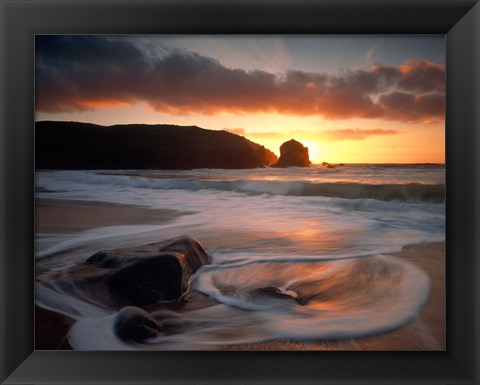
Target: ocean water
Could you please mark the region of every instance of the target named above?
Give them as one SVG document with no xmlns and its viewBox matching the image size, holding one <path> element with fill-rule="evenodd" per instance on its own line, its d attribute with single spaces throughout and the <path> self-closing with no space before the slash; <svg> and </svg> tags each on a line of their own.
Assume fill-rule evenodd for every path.
<svg viewBox="0 0 480 385">
<path fill-rule="evenodd" d="M 110 202 L 179 211 L 179 217 L 167 223 L 100 227 L 72 234 L 36 234 L 36 255 L 38 271 L 36 293 L 38 304 L 77 319 L 69 334 L 69 343 L 76 349 L 211 349 L 223 345 L 278 340 L 336 339 L 362 337 L 394 329 L 414 319 L 422 309 L 429 295 L 430 285 L 428 276 L 415 266 L 386 254 L 401 250 L 404 245 L 445 240 L 445 169 L 443 165 L 370 165 L 349 164 L 330 169 L 320 166 L 305 168 L 237 170 L 218 170 L 206 169 L 182 171 L 158 170 L 38 171 L 36 175 L 37 198 Z M 100 249 L 123 247 L 163 240 L 186 234 L 198 239 L 213 257 L 213 264 L 200 269 L 191 279 L 190 290 L 204 294 L 213 300 L 210 306 L 188 308 L 177 311 L 160 307 L 148 311 L 165 326 L 174 323 L 177 327 L 141 344 L 122 341 L 113 334 L 113 321 L 118 308 L 102 299 L 101 293 L 86 290 L 81 284 L 59 284 L 55 279 Z M 286 295 L 280 298 L 259 294 L 259 289 L 274 287 Z"/>
</svg>

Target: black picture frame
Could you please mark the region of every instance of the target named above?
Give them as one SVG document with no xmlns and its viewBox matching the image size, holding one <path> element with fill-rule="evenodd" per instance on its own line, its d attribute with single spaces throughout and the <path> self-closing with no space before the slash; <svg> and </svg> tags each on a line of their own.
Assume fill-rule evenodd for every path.
<svg viewBox="0 0 480 385">
<path fill-rule="evenodd" d="M 479 64 L 480 40 L 480 5 L 477 0 L 432 0 L 244 1 L 149 1 L 1 0 L 1 110 L 0 255 L 1 259 L 0 378 L 2 384 L 90 384 L 152 384 L 213 384 L 236 383 L 240 384 L 389 383 L 480 384 L 479 329 L 479 268 L 480 126 L 479 122 L 480 90 Z M 34 43 L 34 34 L 62 34 L 216 34 L 244 33 L 255 34 L 309 34 L 332 33 L 365 34 L 446 34 L 447 58 L 446 162 L 447 332 L 447 350 L 443 352 L 156 352 L 106 352 L 34 351 Z"/>
</svg>

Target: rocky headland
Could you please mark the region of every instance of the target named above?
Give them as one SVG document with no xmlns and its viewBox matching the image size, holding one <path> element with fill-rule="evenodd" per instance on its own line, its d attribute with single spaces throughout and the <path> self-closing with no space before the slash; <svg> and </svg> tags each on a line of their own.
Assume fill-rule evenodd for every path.
<svg viewBox="0 0 480 385">
<path fill-rule="evenodd" d="M 104 126 L 86 123 L 59 121 L 40 121 L 35 124 L 36 169 L 185 169 L 208 168 L 239 169 L 266 167 L 276 162 L 278 158 L 274 153 L 263 146 L 238 135 L 225 131 L 209 130 L 194 126 L 156 125 L 135 124 Z"/>
</svg>

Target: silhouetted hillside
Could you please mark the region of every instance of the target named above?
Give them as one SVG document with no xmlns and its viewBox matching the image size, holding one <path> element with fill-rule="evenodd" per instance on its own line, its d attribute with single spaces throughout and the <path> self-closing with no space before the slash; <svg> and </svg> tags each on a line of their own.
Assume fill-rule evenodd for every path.
<svg viewBox="0 0 480 385">
<path fill-rule="evenodd" d="M 35 141 L 36 147 L 36 169 L 183 169 L 206 168 L 227 168 L 232 169 L 264 167 L 276 162 L 277 158 L 275 154 L 264 147 L 238 135 L 224 131 L 206 130 L 196 126 L 150 125 L 139 124 L 104 126 L 76 122 L 36 121 Z"/>
</svg>

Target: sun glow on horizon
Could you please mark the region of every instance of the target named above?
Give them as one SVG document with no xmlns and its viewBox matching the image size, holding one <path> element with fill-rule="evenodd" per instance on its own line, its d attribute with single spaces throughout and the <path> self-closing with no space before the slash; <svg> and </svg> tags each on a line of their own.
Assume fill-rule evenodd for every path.
<svg viewBox="0 0 480 385">
<path fill-rule="evenodd" d="M 445 134 L 443 122 L 433 126 L 417 127 L 399 131 L 391 135 L 380 135 L 359 139 L 326 140 L 314 131 L 300 130 L 298 135 L 286 133 L 285 135 L 280 129 L 277 136 L 267 137 L 257 133 L 247 131 L 242 135 L 249 139 L 264 146 L 279 156 L 279 148 L 285 142 L 293 138 L 308 147 L 310 160 L 314 164 L 325 162 L 336 164 L 341 163 L 445 163 Z"/>
<path fill-rule="evenodd" d="M 319 143 L 309 140 L 302 140 L 301 138 L 297 141 L 301 142 L 304 146 L 308 148 L 309 156 L 309 158 L 312 164 L 319 164 L 323 161 L 321 159 L 322 149 Z"/>
</svg>

